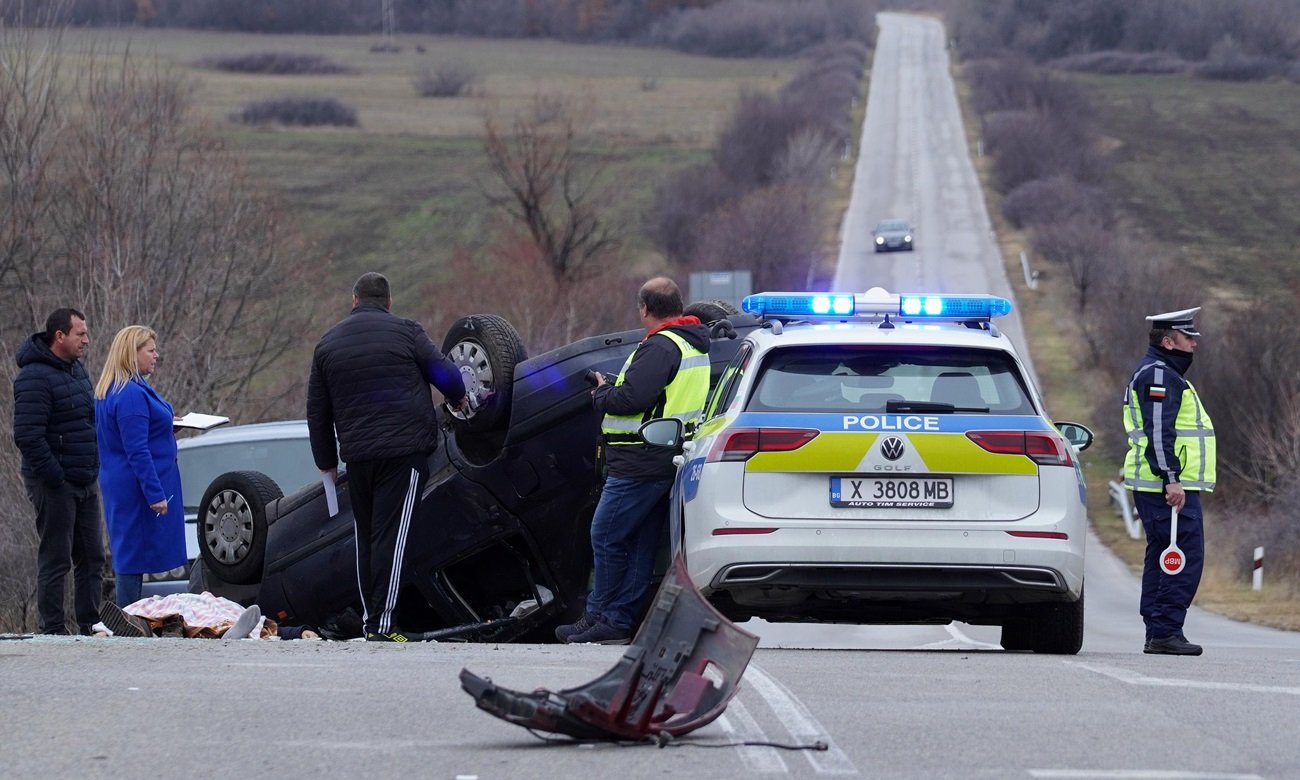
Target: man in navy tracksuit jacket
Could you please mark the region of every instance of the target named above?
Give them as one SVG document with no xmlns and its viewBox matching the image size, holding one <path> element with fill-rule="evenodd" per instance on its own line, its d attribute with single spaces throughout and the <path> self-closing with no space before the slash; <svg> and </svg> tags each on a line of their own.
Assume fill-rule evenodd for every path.
<svg viewBox="0 0 1300 780">
<path fill-rule="evenodd" d="M 37 607 L 41 634 L 67 634 L 64 605 L 66 577 L 70 568 L 74 573 L 77 631 L 87 635 L 99 617 L 105 561 L 102 518 L 98 488 L 98 458 L 92 384 L 81 361 L 90 342 L 85 317 L 75 309 L 65 308 L 54 311 L 48 318 L 45 331 L 31 335 L 19 349 L 16 357 L 20 370 L 14 381 L 14 440 L 21 454 L 21 471 L 26 492 L 35 509 L 38 537 Z"/>
<path fill-rule="evenodd" d="M 325 333 L 315 349 L 308 388 L 307 413 L 310 440 L 316 467 L 336 478 L 339 457 L 346 463 L 356 533 L 358 577 L 364 611 L 363 620 L 367 641 L 407 641 L 407 637 L 393 621 L 404 572 L 403 555 L 412 519 L 428 475 L 428 457 L 438 443 L 437 419 L 429 385 L 436 387 L 454 407 L 468 409 L 466 390 L 458 369 L 436 346 L 418 323 L 392 315 L 389 282 L 381 273 L 365 273 L 355 282 L 352 313 Z"/>
</svg>

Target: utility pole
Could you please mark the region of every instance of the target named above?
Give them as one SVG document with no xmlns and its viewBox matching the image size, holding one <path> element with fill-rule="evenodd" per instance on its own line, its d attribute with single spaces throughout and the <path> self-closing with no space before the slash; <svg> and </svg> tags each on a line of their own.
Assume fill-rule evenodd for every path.
<svg viewBox="0 0 1300 780">
<path fill-rule="evenodd" d="M 393 5 L 393 0 L 381 0 L 381 9 L 383 34 L 386 40 L 391 42 L 395 34 L 395 21 Z"/>
</svg>

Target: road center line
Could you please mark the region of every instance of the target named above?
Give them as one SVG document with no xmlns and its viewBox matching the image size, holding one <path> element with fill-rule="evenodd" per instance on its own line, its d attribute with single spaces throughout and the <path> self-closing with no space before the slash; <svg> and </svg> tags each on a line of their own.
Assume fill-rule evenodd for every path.
<svg viewBox="0 0 1300 780">
<path fill-rule="evenodd" d="M 822 739 L 829 746 L 827 751 L 801 751 L 818 774 L 858 774 L 856 767 L 804 705 L 782 684 L 751 662 L 745 673 L 744 677 L 765 700 L 796 742 L 803 744 L 810 744 Z"/>
<path fill-rule="evenodd" d="M 739 697 L 735 697 L 728 704 L 726 710 L 718 719 L 718 723 L 731 739 L 741 741 L 771 741 L 743 703 Z M 788 767 L 775 748 L 766 746 L 743 746 L 738 749 L 740 757 L 748 769 L 755 773 L 769 774 L 774 773 L 789 774 Z"/>
<path fill-rule="evenodd" d="M 1067 661 L 1067 664 L 1075 665 L 1093 672 L 1104 675 L 1128 684 L 1161 687 L 1197 688 L 1201 689 L 1300 695 L 1300 687 L 1272 686 L 1243 683 L 1236 683 L 1168 678 L 1148 677 L 1132 670 Z"/>
</svg>

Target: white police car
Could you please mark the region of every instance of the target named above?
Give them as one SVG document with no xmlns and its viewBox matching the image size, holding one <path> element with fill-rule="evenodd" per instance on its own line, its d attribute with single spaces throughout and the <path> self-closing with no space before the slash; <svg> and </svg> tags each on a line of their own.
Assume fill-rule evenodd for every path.
<svg viewBox="0 0 1300 780">
<path fill-rule="evenodd" d="M 690 575 L 705 596 L 729 618 L 857 623 L 966 623 L 1003 626 L 1002 645 L 1007 649 L 1073 654 L 1081 647 L 1084 618 L 1085 491 L 1076 453 L 1091 444 L 1092 432 L 1080 424 L 1051 422 L 1015 351 L 991 320 L 1011 311 L 1010 301 L 990 296 L 894 295 L 876 287 L 863 294 L 762 293 L 745 298 L 743 308 L 763 323 L 746 337 L 711 394 L 698 430 L 685 455 L 675 515 Z"/>
</svg>

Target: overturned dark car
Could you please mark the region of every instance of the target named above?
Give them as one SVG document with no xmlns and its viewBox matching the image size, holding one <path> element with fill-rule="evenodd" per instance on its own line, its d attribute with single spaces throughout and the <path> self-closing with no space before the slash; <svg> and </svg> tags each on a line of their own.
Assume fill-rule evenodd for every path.
<svg viewBox="0 0 1300 780">
<path fill-rule="evenodd" d="M 597 472 L 599 420 L 590 403 L 588 371 L 616 374 L 645 332 L 636 330 L 590 337 L 528 359 L 514 327 L 495 315 L 470 315 L 453 324 L 442 348 L 460 368 L 468 388 L 480 404 L 463 420 L 439 406 L 441 442 L 430 458 L 430 473 L 407 544 L 408 579 L 399 595 L 396 622 L 404 631 L 439 638 L 491 641 L 554 641 L 553 627 L 581 616 L 591 567 L 589 527 L 602 484 Z M 218 476 L 202 496 L 196 530 L 201 551 L 190 578 L 190 591 L 208 591 L 245 604 L 258 604 L 264 614 L 285 625 L 347 625 L 339 616 L 361 612 L 355 568 L 354 531 L 346 473 L 339 475 L 336 516 L 329 515 L 324 487 L 319 481 L 284 497 L 271 479 L 257 472 L 237 471 Z M 710 355 L 715 380 L 737 349 L 734 333 L 754 328 L 756 321 L 719 302 L 700 302 L 686 309 L 707 323 L 730 318 L 716 325 Z"/>
</svg>

